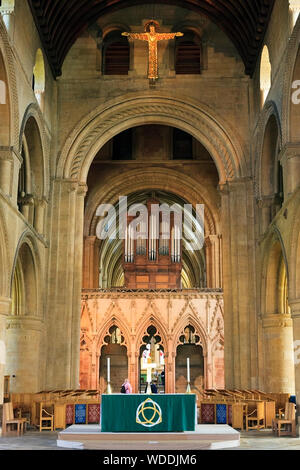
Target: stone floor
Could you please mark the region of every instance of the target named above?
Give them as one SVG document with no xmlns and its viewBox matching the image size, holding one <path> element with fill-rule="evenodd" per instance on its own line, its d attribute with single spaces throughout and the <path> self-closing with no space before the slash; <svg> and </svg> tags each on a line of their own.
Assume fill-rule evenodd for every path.
<svg viewBox="0 0 300 470">
<path fill-rule="evenodd" d="M 241 446 L 235 450 L 300 450 L 300 438 L 285 437 L 277 438 L 273 436 L 271 430 L 262 430 L 260 431 L 249 431 L 248 433 L 244 432 L 241 433 Z M 0 437 L 0 451 L 7 450 L 66 450 L 57 447 L 56 442 L 57 436 L 57 432 L 50 432 L 44 431 L 42 434 L 37 431 L 27 431 L 23 437 Z"/>
</svg>

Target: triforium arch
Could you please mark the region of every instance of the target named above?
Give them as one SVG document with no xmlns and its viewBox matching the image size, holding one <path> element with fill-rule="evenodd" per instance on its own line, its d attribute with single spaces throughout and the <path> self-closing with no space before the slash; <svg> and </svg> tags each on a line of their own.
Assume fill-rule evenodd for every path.
<svg viewBox="0 0 300 470">
<path fill-rule="evenodd" d="M 40 155 L 36 155 L 39 160 L 39 164 L 41 168 L 42 174 L 42 188 L 39 195 L 42 197 L 47 198 L 49 195 L 49 187 L 50 189 L 49 176 L 50 172 L 49 165 L 49 160 L 48 156 L 49 152 L 48 138 L 47 133 L 45 126 L 44 121 L 40 108 L 36 104 L 32 103 L 27 108 L 24 113 L 23 117 L 20 131 L 18 145 L 19 151 L 21 154 L 25 135 L 26 129 L 30 120 L 34 123 L 34 126 L 37 133 L 37 137 L 39 138 L 39 149 Z"/>
<path fill-rule="evenodd" d="M 2 131 L 1 134 L 0 146 L 4 145 L 18 148 L 19 122 L 19 118 L 18 97 L 15 72 L 14 62 L 6 29 L 0 14 L 0 80 L 4 80 L 6 91 L 6 95 L 8 102 L 9 112 L 5 119 L 1 120 L 1 126 L 3 129 L 8 124 L 6 140 L 2 140 Z M 3 67 L 3 78 L 1 70 Z"/>
<path fill-rule="evenodd" d="M 282 135 L 280 118 L 277 106 L 274 101 L 268 101 L 265 105 L 260 115 L 260 119 L 258 124 L 257 137 L 257 141 L 255 155 L 255 169 L 256 191 L 256 197 L 260 199 L 263 195 L 262 169 L 264 153 L 264 146 L 266 138 L 266 132 L 271 118 L 277 127 L 277 142 L 274 143 L 278 145 L 278 152 L 282 147 Z M 274 154 L 273 159 L 277 158 Z"/>
<path fill-rule="evenodd" d="M 295 386 L 293 352 L 293 331 L 288 296 L 289 274 L 286 252 L 282 238 L 278 228 L 274 226 L 272 231 L 268 237 L 268 243 L 265 244 L 266 249 L 262 256 L 261 301 L 261 333 L 262 337 L 261 348 L 261 352 L 263 375 L 262 380 L 265 391 L 270 391 L 294 393 Z"/>
<path fill-rule="evenodd" d="M 220 183 L 248 175 L 242 146 L 238 139 L 234 137 L 236 131 L 231 130 L 228 123 L 224 123 L 224 119 L 216 116 L 214 112 L 205 105 L 163 96 L 159 94 L 151 95 L 129 96 L 109 102 L 93 111 L 76 126 L 67 139 L 60 156 L 57 172 L 57 178 L 71 178 L 85 183 L 89 169 L 94 157 L 106 142 L 119 133 L 131 127 L 143 124 L 161 124 L 179 128 L 187 132 L 204 145 L 210 153 L 216 164 L 219 174 Z"/>
</svg>

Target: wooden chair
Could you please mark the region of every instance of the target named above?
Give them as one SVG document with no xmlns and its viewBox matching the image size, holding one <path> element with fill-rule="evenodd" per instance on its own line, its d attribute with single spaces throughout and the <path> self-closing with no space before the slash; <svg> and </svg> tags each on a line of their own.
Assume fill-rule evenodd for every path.
<svg viewBox="0 0 300 470">
<path fill-rule="evenodd" d="M 40 406 L 40 425 L 39 423 L 40 432 L 43 430 L 48 430 L 53 431 L 54 429 L 54 405 L 50 405 L 41 403 Z"/>
<path fill-rule="evenodd" d="M 16 433 L 19 436 L 23 434 L 26 421 L 26 418 L 15 418 L 14 415 L 12 402 L 8 402 L 3 404 L 3 409 L 2 430 L 2 435 L 5 436 L 9 434 L 11 432 L 10 427 L 12 425 L 17 425 Z"/>
<path fill-rule="evenodd" d="M 246 414 L 246 432 L 250 429 L 258 429 L 265 428 L 265 403 L 263 402 L 256 402 L 256 404 L 255 409 L 251 412 Z"/>
<path fill-rule="evenodd" d="M 295 411 L 295 407 L 294 403 L 291 403 L 287 402 L 285 406 L 285 409 L 284 418 L 274 419 L 272 423 L 272 427 L 273 433 L 277 434 L 279 437 L 285 435 L 291 435 L 296 438 L 296 428 Z M 282 430 L 281 429 L 282 425 L 286 429 Z"/>
<path fill-rule="evenodd" d="M 247 406 L 246 404 L 241 402 L 242 403 L 233 403 L 232 406 L 232 427 L 235 429 L 239 429 L 243 430 L 244 428 L 244 417 L 247 412 Z"/>
</svg>

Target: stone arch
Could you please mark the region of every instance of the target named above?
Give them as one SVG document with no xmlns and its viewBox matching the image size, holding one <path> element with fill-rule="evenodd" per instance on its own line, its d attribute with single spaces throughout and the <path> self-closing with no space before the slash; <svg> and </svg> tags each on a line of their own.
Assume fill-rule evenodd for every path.
<svg viewBox="0 0 300 470">
<path fill-rule="evenodd" d="M 279 148 L 282 149 L 282 136 L 281 123 L 279 114 L 276 103 L 272 101 L 268 101 L 265 105 L 260 115 L 258 126 L 257 142 L 256 149 L 255 168 L 256 190 L 256 197 L 259 198 L 262 196 L 262 188 L 261 173 L 262 163 L 263 157 L 264 145 L 266 134 L 267 127 L 270 122 L 270 119 L 273 119 L 277 126 Z"/>
<path fill-rule="evenodd" d="M 0 14 L 0 81 L 5 82 L 7 104 L 0 107 L 7 108 L 0 113 L 1 126 L 3 130 L 0 134 L 0 146 L 6 146 L 17 147 L 18 140 L 19 124 L 18 95 L 17 90 L 15 70 L 14 65 L 14 61 L 5 25 Z M 3 111 L 5 115 L 1 116 Z M 1 69 L 4 71 L 2 75 Z"/>
<path fill-rule="evenodd" d="M 219 233 L 220 230 L 217 212 L 213 209 L 213 205 L 210 200 L 210 194 L 203 188 L 197 188 L 195 181 L 186 175 L 183 182 L 180 173 L 174 170 L 152 168 L 154 169 L 132 170 L 127 173 L 110 180 L 108 184 L 104 185 L 96 192 L 91 197 L 86 207 L 85 220 L 85 230 L 89 230 L 83 234 L 87 236 L 91 234 L 95 234 L 96 224 L 95 213 L 99 204 L 104 203 L 109 203 L 113 204 L 117 203 L 120 194 L 125 195 L 133 192 L 145 190 L 147 183 L 152 190 L 167 190 L 176 194 L 194 205 L 204 203 L 207 209 L 206 216 L 208 224 L 207 232 L 212 234 Z M 181 180 L 180 188 L 178 185 L 178 180 Z"/>
<path fill-rule="evenodd" d="M 4 217 L 4 215 L 0 207 L 0 296 L 6 297 L 10 297 L 9 292 L 9 287 L 10 273 L 8 256 L 9 250 L 9 241 L 7 233 L 6 223 Z"/>
<path fill-rule="evenodd" d="M 101 348 L 105 343 L 104 344 L 104 339 L 107 334 L 107 333 L 112 326 L 116 326 L 120 329 L 123 336 L 124 336 L 124 340 L 123 344 L 126 346 L 127 350 L 127 354 L 129 354 L 130 350 L 131 341 L 130 338 L 130 334 L 129 330 L 127 326 L 122 319 L 121 319 L 116 315 L 112 314 L 106 321 L 99 332 L 98 332 L 96 340 L 96 346 L 97 350 L 100 350 Z"/>
<path fill-rule="evenodd" d="M 177 127 L 189 133 L 203 144 L 211 154 L 216 164 L 219 174 L 220 183 L 247 175 L 247 169 L 245 159 L 242 148 L 238 140 L 233 137 L 237 133 L 232 131 L 227 123 L 208 107 L 199 103 L 191 103 L 176 98 L 164 97 L 159 94 L 143 95 L 134 97 L 128 96 L 111 101 L 93 111 L 76 126 L 67 139 L 60 155 L 57 171 L 57 178 L 72 178 L 85 183 L 90 166 L 95 155 L 106 142 L 119 133 L 129 128 L 142 124 L 162 124 Z"/>
<path fill-rule="evenodd" d="M 135 349 L 138 353 L 142 344 L 142 338 L 148 327 L 153 326 L 157 329 L 158 334 L 160 335 L 162 340 L 161 343 L 164 347 L 165 355 L 169 354 L 168 347 L 168 334 L 165 325 L 161 322 L 162 321 L 152 314 L 146 316 L 146 318 L 142 321 L 140 326 L 136 332 L 136 347 Z"/>
<path fill-rule="evenodd" d="M 298 71 L 300 66 L 300 51 L 299 47 L 300 41 L 300 17 L 299 15 L 287 46 L 287 52 L 284 67 L 284 74 L 282 84 L 283 89 L 282 106 L 282 127 L 283 145 L 289 142 L 298 141 L 300 136 L 297 137 L 297 124 L 299 121 L 299 105 L 292 102 L 292 96 L 296 89 L 292 87 L 294 79 L 299 79 L 299 75 Z M 297 72 L 298 77 L 294 76 Z"/>
<path fill-rule="evenodd" d="M 208 348 L 208 338 L 207 333 L 204 326 L 201 321 L 199 321 L 193 317 L 190 313 L 183 316 L 183 317 L 172 333 L 172 335 L 175 339 L 173 346 L 173 350 L 172 352 L 175 357 L 176 355 L 176 351 L 179 344 L 179 339 L 182 334 L 182 332 L 187 325 L 191 325 L 195 330 L 200 338 L 204 356 L 207 356 Z"/>
<path fill-rule="evenodd" d="M 285 312 L 280 311 L 278 288 L 279 288 L 278 282 L 283 269 L 285 270 L 287 282 L 289 285 L 289 273 L 287 257 L 282 237 L 279 231 L 275 226 L 269 238 L 267 249 L 262 258 L 262 271 L 261 294 L 261 310 L 262 316 L 270 315 L 277 313 L 281 314 Z"/>
<path fill-rule="evenodd" d="M 41 197 L 47 198 L 49 194 L 49 178 L 50 170 L 47 162 L 48 160 L 48 141 L 41 111 L 38 105 L 31 103 L 25 111 L 23 118 L 19 135 L 19 140 L 18 145 L 20 154 L 22 152 L 23 140 L 28 122 L 31 121 L 34 123 L 34 127 L 38 138 L 40 140 L 39 144 L 41 153 L 40 158 L 41 168 L 43 172 L 42 179 L 42 185 L 43 189 L 40 192 Z"/>
<path fill-rule="evenodd" d="M 41 318 L 44 316 L 37 313 L 41 310 L 40 294 L 42 290 L 43 277 L 41 267 L 41 262 L 38 248 L 35 240 L 29 231 L 25 231 L 20 238 L 17 246 L 13 264 L 12 274 L 10 282 L 10 296 L 12 295 L 13 289 L 14 276 L 17 266 L 19 260 L 19 256 L 21 252 L 23 245 L 27 246 L 31 257 L 32 265 L 30 266 L 30 270 L 29 275 L 34 278 L 36 294 L 36 311 L 35 316 Z"/>
</svg>

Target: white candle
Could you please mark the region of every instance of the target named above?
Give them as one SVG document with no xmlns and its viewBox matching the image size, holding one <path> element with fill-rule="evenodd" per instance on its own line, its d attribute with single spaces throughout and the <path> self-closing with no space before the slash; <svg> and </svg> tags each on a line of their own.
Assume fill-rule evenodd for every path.
<svg viewBox="0 0 300 470">
<path fill-rule="evenodd" d="M 190 360 L 191 359 L 187 358 L 187 381 L 189 384 L 190 380 Z"/>
<path fill-rule="evenodd" d="M 110 382 L 110 358 L 107 358 L 107 382 Z"/>
</svg>

